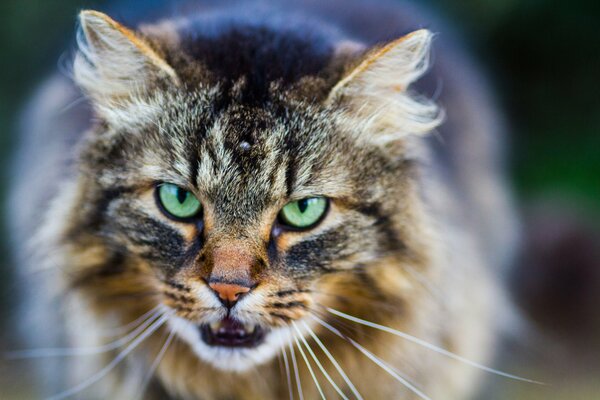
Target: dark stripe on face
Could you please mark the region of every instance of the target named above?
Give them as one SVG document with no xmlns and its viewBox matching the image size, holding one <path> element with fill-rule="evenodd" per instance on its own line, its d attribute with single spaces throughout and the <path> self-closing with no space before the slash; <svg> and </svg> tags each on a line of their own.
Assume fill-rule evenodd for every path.
<svg viewBox="0 0 600 400">
<path fill-rule="evenodd" d="M 333 262 L 347 256 L 346 245 L 347 247 L 347 235 L 342 231 L 336 230 L 332 230 L 323 233 L 313 238 L 303 241 L 292 246 L 287 252 L 285 259 L 286 266 L 296 275 L 304 276 L 308 276 L 319 270 L 322 272 L 331 272 Z"/>
<path fill-rule="evenodd" d="M 286 194 L 289 198 L 293 192 L 295 185 L 296 177 L 298 168 L 296 158 L 291 155 L 288 158 L 288 160 L 285 177 L 286 179 Z"/>
<path fill-rule="evenodd" d="M 113 201 L 123 196 L 124 195 L 133 191 L 133 189 L 128 187 L 117 187 L 102 192 L 96 200 L 91 212 L 87 215 L 82 223 L 75 226 L 73 230 L 67 234 L 67 239 L 76 240 L 83 233 L 96 232 L 100 229 L 104 221 L 107 210 Z"/>
<path fill-rule="evenodd" d="M 302 150 L 303 145 L 299 141 L 294 133 L 290 132 L 285 138 L 283 143 L 286 156 L 287 156 L 285 180 L 286 178 L 286 193 L 288 197 L 293 193 L 297 177 L 299 160 L 302 156 L 299 154 Z"/>
<path fill-rule="evenodd" d="M 192 290 L 188 287 L 182 284 L 175 282 L 171 280 L 164 280 L 163 283 L 172 287 L 175 289 L 188 293 Z"/>
<path fill-rule="evenodd" d="M 191 263 L 195 260 L 202 249 L 204 241 L 201 235 L 196 235 L 191 245 L 187 248 L 183 257 L 184 263 L 187 264 Z M 199 228 L 199 232 L 202 232 L 202 228 Z"/>
<path fill-rule="evenodd" d="M 207 156 L 211 159 L 213 164 L 213 169 L 215 164 L 217 166 L 220 160 L 214 148 L 215 144 L 212 140 L 206 140 L 204 148 L 206 151 Z"/>
<path fill-rule="evenodd" d="M 176 230 L 160 221 L 151 218 L 124 205 L 118 209 L 112 217 L 113 221 L 105 228 L 111 232 L 105 232 L 110 236 L 114 234 L 114 231 L 121 232 L 135 245 L 144 246 L 140 254 L 145 258 L 153 261 L 159 263 L 161 267 L 166 268 L 168 272 L 172 272 L 180 268 L 185 256 L 185 241 L 181 235 Z"/>
<path fill-rule="evenodd" d="M 268 177 L 269 187 L 273 189 L 276 187 L 277 179 L 279 174 L 280 166 L 279 164 L 275 164 L 269 173 Z M 272 198 L 274 202 L 277 197 L 276 193 L 279 193 L 279 188 L 277 191 L 273 190 L 271 194 L 271 198 Z"/>
<path fill-rule="evenodd" d="M 277 292 L 271 296 L 278 297 L 283 297 L 294 294 L 301 293 L 310 293 L 311 291 L 307 289 L 292 289 L 288 290 L 285 290 Z"/>
<path fill-rule="evenodd" d="M 197 181 L 200 164 L 200 160 L 198 152 L 198 145 L 193 143 L 188 151 L 188 162 L 190 166 L 189 173 L 189 181 L 192 185 L 197 186 Z"/>
<path fill-rule="evenodd" d="M 406 245 L 401 239 L 399 234 L 396 230 L 390 217 L 384 213 L 380 204 L 378 203 L 372 203 L 370 204 L 362 205 L 357 208 L 357 211 L 375 220 L 374 226 L 376 227 L 382 238 L 382 243 L 385 250 L 393 252 L 402 251 L 406 250 Z"/>
<path fill-rule="evenodd" d="M 269 313 L 272 317 L 280 319 L 284 321 L 285 322 L 290 322 L 292 319 L 288 316 L 278 313 Z"/>
<path fill-rule="evenodd" d="M 276 241 L 271 237 L 268 244 L 267 249 L 267 255 L 269 262 L 270 265 L 275 265 L 279 263 L 280 259 L 280 255 L 277 248 Z"/>
<path fill-rule="evenodd" d="M 285 303 L 276 303 L 270 304 L 271 307 L 276 308 L 291 308 L 296 307 L 305 309 L 309 309 L 307 305 L 301 302 L 295 301 L 291 301 L 293 302 Z"/>
<path fill-rule="evenodd" d="M 162 294 L 167 297 L 168 297 L 173 300 L 186 304 L 186 305 L 191 304 L 195 304 L 195 299 L 190 297 L 186 297 L 186 296 L 182 294 L 172 293 L 167 291 L 163 291 Z"/>
</svg>

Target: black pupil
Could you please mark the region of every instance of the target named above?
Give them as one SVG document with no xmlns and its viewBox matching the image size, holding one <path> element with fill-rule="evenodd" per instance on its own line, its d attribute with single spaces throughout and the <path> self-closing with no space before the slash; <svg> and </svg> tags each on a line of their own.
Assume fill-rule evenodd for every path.
<svg viewBox="0 0 600 400">
<path fill-rule="evenodd" d="M 184 203 L 187 197 L 188 192 L 180 188 L 178 188 L 177 191 L 177 200 L 182 204 Z"/>
<path fill-rule="evenodd" d="M 298 208 L 301 213 L 304 213 L 308 207 L 309 201 L 309 199 L 303 199 L 298 201 Z"/>
</svg>

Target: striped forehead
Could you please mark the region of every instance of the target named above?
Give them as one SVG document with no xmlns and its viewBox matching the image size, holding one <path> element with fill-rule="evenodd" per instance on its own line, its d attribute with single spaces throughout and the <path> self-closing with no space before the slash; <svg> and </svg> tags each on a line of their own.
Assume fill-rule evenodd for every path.
<svg viewBox="0 0 600 400">
<path fill-rule="evenodd" d="M 332 142 L 326 139 L 332 132 L 325 119 L 309 108 L 277 106 L 273 109 L 230 104 L 224 108 L 217 108 L 215 97 L 206 93 L 192 96 L 183 96 L 179 94 L 161 99 L 160 118 L 155 136 L 158 145 L 148 149 L 152 154 L 152 159 L 160 162 L 161 168 L 172 182 L 193 188 L 218 212 L 220 218 L 227 219 L 242 217 L 246 219 L 258 217 L 269 205 L 288 197 L 299 188 L 310 186 L 310 182 L 317 182 L 318 163 L 337 152 L 327 148 Z"/>
<path fill-rule="evenodd" d="M 211 202 L 218 217 L 226 219 L 243 217 L 245 219 L 257 216 L 269 205 L 286 194 L 286 168 L 289 162 L 288 157 L 281 147 L 282 139 L 285 133 L 283 126 L 270 125 L 267 132 L 240 132 L 235 120 L 231 120 L 227 115 L 222 115 L 206 133 L 198 148 L 196 164 L 196 174 L 194 184 Z"/>
</svg>

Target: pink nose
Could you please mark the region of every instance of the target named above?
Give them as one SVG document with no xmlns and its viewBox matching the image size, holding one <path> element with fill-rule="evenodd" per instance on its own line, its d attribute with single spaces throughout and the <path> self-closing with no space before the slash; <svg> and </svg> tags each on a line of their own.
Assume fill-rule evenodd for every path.
<svg viewBox="0 0 600 400">
<path fill-rule="evenodd" d="M 251 288 L 244 286 L 236 284 L 230 283 L 216 282 L 212 282 L 208 284 L 212 290 L 216 292 L 219 298 L 231 306 L 239 299 L 239 297 L 251 290 Z"/>
</svg>

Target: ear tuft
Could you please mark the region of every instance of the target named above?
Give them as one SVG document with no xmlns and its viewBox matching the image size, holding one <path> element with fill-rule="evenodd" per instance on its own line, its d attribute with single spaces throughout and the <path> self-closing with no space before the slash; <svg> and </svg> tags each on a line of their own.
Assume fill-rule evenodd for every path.
<svg viewBox="0 0 600 400">
<path fill-rule="evenodd" d="M 423 75 L 429 67 L 429 56 L 433 35 L 429 30 L 418 30 L 368 53 L 361 63 L 342 79 L 331 91 L 327 101 L 331 105 L 342 105 L 351 113 L 372 124 L 370 128 L 379 132 L 377 138 L 383 142 L 396 139 L 405 134 L 422 134 L 430 131 L 440 124 L 443 118 L 443 112 L 432 102 L 409 93 L 409 86 Z"/>
<path fill-rule="evenodd" d="M 167 80 L 175 84 L 179 83 L 177 75 L 171 66 L 141 37 L 131 30 L 121 25 L 106 15 L 96 11 L 87 10 L 80 13 L 79 18 L 81 29 L 78 35 L 78 43 L 79 51 L 75 59 L 74 70 L 75 81 L 92 99 L 99 107 L 107 107 L 126 102 L 138 92 L 146 88 L 157 80 Z"/>
</svg>

